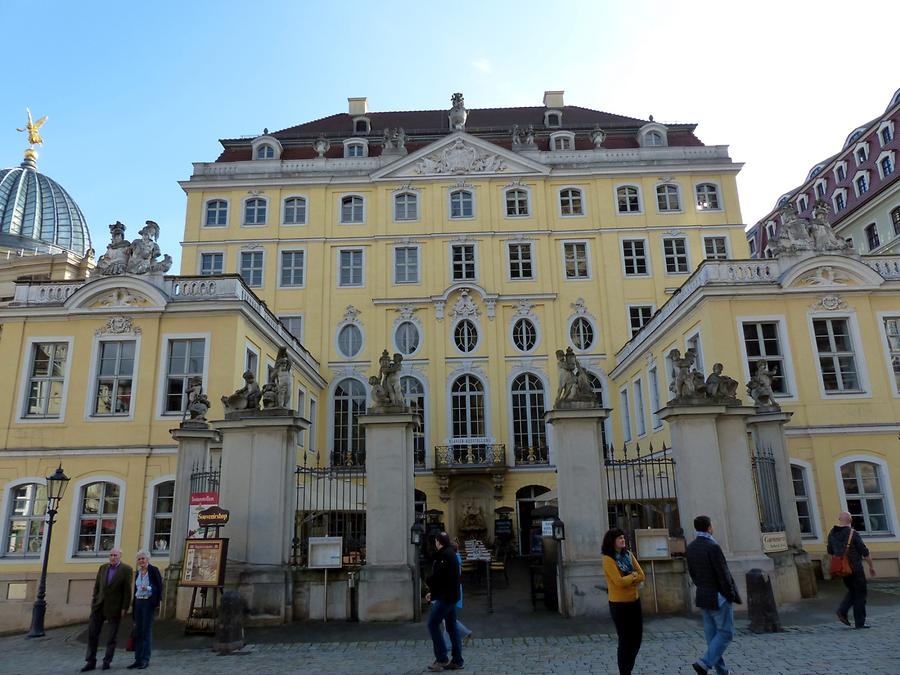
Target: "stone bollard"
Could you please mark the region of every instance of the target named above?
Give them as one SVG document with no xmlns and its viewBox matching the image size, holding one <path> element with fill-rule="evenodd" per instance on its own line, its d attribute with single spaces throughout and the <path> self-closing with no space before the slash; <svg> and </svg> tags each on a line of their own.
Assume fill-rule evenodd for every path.
<svg viewBox="0 0 900 675">
<path fill-rule="evenodd" d="M 754 633 L 779 632 L 783 630 L 781 626 L 770 578 L 761 569 L 753 568 L 746 573 L 746 579 L 748 610 L 750 621 L 749 630 Z"/>
<path fill-rule="evenodd" d="M 215 641 L 213 648 L 221 654 L 226 655 L 242 649 L 245 644 L 244 639 L 244 615 L 247 607 L 244 600 L 237 591 L 227 591 L 221 595 L 221 603 L 218 614 Z"/>
</svg>

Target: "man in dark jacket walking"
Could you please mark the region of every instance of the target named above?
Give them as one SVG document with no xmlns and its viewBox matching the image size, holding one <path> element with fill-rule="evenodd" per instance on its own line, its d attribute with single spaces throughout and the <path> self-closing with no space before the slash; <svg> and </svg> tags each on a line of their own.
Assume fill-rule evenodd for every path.
<svg viewBox="0 0 900 675">
<path fill-rule="evenodd" d="M 843 555 L 846 550 L 852 573 L 842 579 L 848 591 L 837 609 L 837 617 L 843 624 L 850 626 L 848 613 L 852 605 L 855 627 L 860 629 L 869 627 L 866 623 L 867 582 L 862 563 L 863 559 L 867 561 L 870 577 L 876 576 L 874 565 L 869 552 L 860 535 L 852 526 L 852 515 L 846 511 L 838 515 L 838 524 L 833 527 L 828 536 L 827 552 L 832 555 Z"/>
<path fill-rule="evenodd" d="M 734 625 L 733 606 L 742 602 L 721 548 L 713 537 L 713 529 L 710 517 L 702 515 L 693 519 L 697 538 L 687 547 L 686 554 L 689 574 L 696 587 L 695 604 L 702 612 L 707 649 L 704 655 L 692 664 L 695 671 L 701 674 L 713 672 L 723 675 L 729 672 L 723 658 L 723 654 L 733 638 Z"/>
<path fill-rule="evenodd" d="M 96 656 L 100 635 L 104 621 L 109 623 L 109 635 L 103 660 L 103 670 L 108 670 L 114 655 L 120 621 L 128 611 L 132 596 L 132 587 L 133 571 L 128 565 L 121 562 L 121 549 L 114 548 L 109 551 L 109 562 L 100 566 L 95 581 L 92 597 L 85 665 L 81 670 L 84 672 L 96 669 Z"/>
<path fill-rule="evenodd" d="M 432 573 L 426 581 L 429 591 L 426 595 L 426 602 L 432 603 L 427 625 L 432 639 L 435 658 L 435 662 L 428 668 L 430 672 L 463 669 L 462 645 L 456 625 L 456 605 L 459 600 L 459 564 L 449 537 L 446 533 L 440 533 L 435 540 L 436 554 L 433 562 Z M 441 630 L 442 621 L 451 640 L 452 659 L 448 660 L 446 647 Z"/>
</svg>

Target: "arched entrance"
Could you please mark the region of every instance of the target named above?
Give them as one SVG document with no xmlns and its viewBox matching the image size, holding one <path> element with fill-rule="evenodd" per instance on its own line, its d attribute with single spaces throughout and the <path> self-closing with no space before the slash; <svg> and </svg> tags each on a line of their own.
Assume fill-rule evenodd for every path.
<svg viewBox="0 0 900 675">
<path fill-rule="evenodd" d="M 540 531 L 533 532 L 531 515 L 538 501 L 542 501 L 541 496 L 551 491 L 548 487 L 537 485 L 529 485 L 518 490 L 516 494 L 516 507 L 519 531 L 519 550 L 521 555 L 528 555 L 540 551 Z"/>
</svg>

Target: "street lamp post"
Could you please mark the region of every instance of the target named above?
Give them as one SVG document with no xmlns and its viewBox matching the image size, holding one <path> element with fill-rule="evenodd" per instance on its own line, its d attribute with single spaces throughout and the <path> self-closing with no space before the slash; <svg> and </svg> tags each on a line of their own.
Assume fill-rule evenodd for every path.
<svg viewBox="0 0 900 675">
<path fill-rule="evenodd" d="M 563 616 L 568 616 L 568 607 L 565 582 L 562 550 L 563 542 L 565 539 L 565 527 L 563 522 L 558 517 L 554 519 L 552 527 L 552 535 L 557 545 L 557 563 L 559 583 L 559 608 Z"/>
<path fill-rule="evenodd" d="M 69 479 L 64 473 L 60 464 L 54 474 L 46 478 L 48 507 L 47 512 L 47 530 L 43 553 L 42 570 L 36 597 L 33 607 L 32 620 L 28 638 L 41 637 L 45 635 L 44 622 L 46 611 L 46 580 L 52 529 L 58 509 L 59 504 L 65 492 Z"/>
<path fill-rule="evenodd" d="M 412 526 L 410 533 L 410 542 L 414 547 L 413 594 L 413 599 L 414 621 L 418 622 L 421 618 L 421 600 L 420 577 L 420 551 L 425 529 L 420 521 L 417 518 L 415 522 Z"/>
</svg>

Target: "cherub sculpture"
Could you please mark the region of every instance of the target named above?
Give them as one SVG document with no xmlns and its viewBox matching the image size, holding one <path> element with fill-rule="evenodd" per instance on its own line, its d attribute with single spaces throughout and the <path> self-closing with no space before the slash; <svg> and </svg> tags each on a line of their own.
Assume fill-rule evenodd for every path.
<svg viewBox="0 0 900 675">
<path fill-rule="evenodd" d="M 252 371 L 248 370 L 242 374 L 245 385 L 230 395 L 220 397 L 226 413 L 235 412 L 245 410 L 258 410 L 261 397 L 261 390 Z"/>
</svg>

